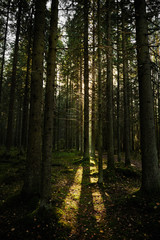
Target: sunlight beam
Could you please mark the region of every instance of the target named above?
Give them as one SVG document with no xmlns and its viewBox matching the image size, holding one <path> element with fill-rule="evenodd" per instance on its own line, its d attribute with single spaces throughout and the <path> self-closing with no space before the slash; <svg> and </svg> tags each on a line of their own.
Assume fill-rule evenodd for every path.
<svg viewBox="0 0 160 240">
<path fill-rule="evenodd" d="M 62 223 L 68 225 L 74 230 L 71 231 L 74 231 L 76 229 L 77 225 L 77 214 L 79 206 L 79 202 L 81 193 L 81 189 L 82 177 L 83 168 L 80 166 L 77 171 L 75 175 L 74 181 L 72 186 L 70 187 L 69 192 L 67 196 L 64 201 L 62 208 L 62 215 L 60 221 Z"/>
</svg>

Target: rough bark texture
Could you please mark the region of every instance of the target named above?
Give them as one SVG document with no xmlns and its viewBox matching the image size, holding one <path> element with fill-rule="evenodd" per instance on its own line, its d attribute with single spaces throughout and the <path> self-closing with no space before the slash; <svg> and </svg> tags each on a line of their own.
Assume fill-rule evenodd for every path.
<svg viewBox="0 0 160 240">
<path fill-rule="evenodd" d="M 122 42 L 123 60 L 123 83 L 124 101 L 124 140 L 125 158 L 125 165 L 128 166 L 130 165 L 130 125 L 129 106 L 129 90 L 128 71 L 128 63 L 127 44 L 127 30 L 125 26 L 125 11 L 124 4 L 123 0 L 121 1 L 122 13 Z"/>
<path fill-rule="evenodd" d="M 56 52 L 57 36 L 57 32 L 58 10 L 58 0 L 52 0 L 51 13 L 50 31 L 49 42 L 48 63 L 47 61 L 47 73 L 46 92 L 45 103 L 44 124 L 43 149 L 42 174 L 42 191 L 41 196 L 42 200 L 40 204 L 45 205 L 50 202 L 49 201 L 51 197 L 51 171 L 52 149 L 53 127 L 53 123 L 54 101 L 54 90 L 56 61 Z"/>
<path fill-rule="evenodd" d="M 113 53 L 111 30 L 111 14 L 114 1 L 112 0 L 108 0 L 106 1 L 107 13 L 107 56 L 107 94 L 106 92 L 107 98 L 107 158 L 108 162 L 107 165 L 108 169 L 113 170 L 114 168 L 114 152 L 113 133 L 113 63 L 112 59 Z"/>
<path fill-rule="evenodd" d="M 84 156 L 83 154 L 84 160 L 89 160 L 89 77 L 88 60 L 88 16 L 89 2 L 86 0 L 84 0 Z"/>
<path fill-rule="evenodd" d="M 149 52 L 148 41 L 148 37 L 146 11 L 145 0 L 135 0 L 136 22 L 136 33 L 137 47 L 138 69 L 139 86 L 140 104 L 140 115 L 141 137 L 141 141 L 142 163 L 142 190 L 149 193 L 160 193 L 160 174 L 158 164 L 158 157 L 156 145 L 155 126 L 154 120 L 153 99 L 153 94 L 151 84 L 151 68 Z"/>
<path fill-rule="evenodd" d="M 27 154 L 26 171 L 26 175 L 23 190 L 24 193 L 29 196 L 32 195 L 40 195 L 41 177 L 42 150 L 42 97 L 43 75 L 43 65 L 44 43 L 44 37 L 45 15 L 45 9 L 46 1 L 42 0 L 37 0 L 36 3 L 35 21 L 34 26 L 33 54 L 32 61 L 32 65 L 31 88 L 31 96 L 30 109 L 29 130 L 28 145 Z"/>
</svg>

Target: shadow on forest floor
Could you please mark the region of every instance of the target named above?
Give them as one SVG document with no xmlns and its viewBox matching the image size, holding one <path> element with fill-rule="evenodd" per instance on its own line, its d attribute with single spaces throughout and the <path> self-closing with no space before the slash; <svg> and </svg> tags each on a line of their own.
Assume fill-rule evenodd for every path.
<svg viewBox="0 0 160 240">
<path fill-rule="evenodd" d="M 17 157 L 7 160 L 3 159 L 0 163 L 0 181 L 1 185 L 0 190 L 0 240 L 22 239 L 31 240 L 36 239 L 49 240 L 53 239 L 66 240 L 87 240 L 92 239 L 96 240 L 101 239 L 112 240 L 130 240 L 134 239 L 139 240 L 152 239 L 156 240 L 160 239 L 160 198 L 155 198 L 154 200 L 149 197 L 145 199 L 135 192 L 140 189 L 141 176 L 139 160 L 133 159 L 131 168 L 125 168 L 123 163 L 116 163 L 116 174 L 114 178 L 108 179 L 105 174 L 106 170 L 104 169 L 104 184 L 100 185 L 97 183 L 98 175 L 97 161 L 91 157 L 90 163 L 86 163 L 82 162 L 80 156 L 72 153 L 62 153 L 54 156 L 52 171 L 52 182 L 53 186 L 52 201 L 54 208 L 54 214 L 45 218 L 38 218 L 33 211 L 35 206 L 32 202 L 32 207 L 28 208 L 28 204 L 25 205 L 21 198 L 15 197 L 22 187 L 24 170 L 24 157 L 17 159 Z M 106 167 L 106 156 L 104 156 L 104 168 Z M 7 201 L 8 197 L 13 201 Z M 32 216 L 30 220 L 27 216 Z"/>
</svg>

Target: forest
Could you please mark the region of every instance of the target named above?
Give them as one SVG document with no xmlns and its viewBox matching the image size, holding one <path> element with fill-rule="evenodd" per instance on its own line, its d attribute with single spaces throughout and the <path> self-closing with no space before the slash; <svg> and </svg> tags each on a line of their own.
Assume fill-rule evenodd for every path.
<svg viewBox="0 0 160 240">
<path fill-rule="evenodd" d="M 160 240 L 160 234 L 160 4 L 159 0 L 1 0 L 0 5 L 0 158 L 0 240 L 54 240 L 104 240 Z"/>
</svg>

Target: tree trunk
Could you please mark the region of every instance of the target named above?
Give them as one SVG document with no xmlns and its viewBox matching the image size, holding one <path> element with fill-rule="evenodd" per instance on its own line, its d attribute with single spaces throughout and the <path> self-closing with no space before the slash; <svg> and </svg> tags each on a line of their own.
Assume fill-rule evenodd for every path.
<svg viewBox="0 0 160 240">
<path fill-rule="evenodd" d="M 98 32 L 98 170 L 99 176 L 98 181 L 100 184 L 103 183 L 103 166 L 102 149 L 102 145 L 103 141 L 102 136 L 102 90 L 101 73 L 101 54 L 100 47 L 101 41 L 100 24 L 100 0 L 98 0 L 98 7 L 97 11 L 98 25 L 97 24 Z"/>
<path fill-rule="evenodd" d="M 31 53 L 32 35 L 32 14 L 31 12 L 31 16 L 29 28 L 28 45 L 28 50 L 27 56 L 28 54 L 27 63 L 27 69 L 25 83 L 24 98 L 23 105 L 23 109 L 22 126 L 22 148 L 26 150 L 27 146 L 28 138 L 28 127 L 29 109 L 29 104 L 30 86 L 30 76 L 31 58 Z"/>
<path fill-rule="evenodd" d="M 21 19 L 22 1 L 19 1 L 18 9 L 17 26 L 16 36 L 14 50 L 13 62 L 12 69 L 11 85 L 10 92 L 9 106 L 8 115 L 7 132 L 6 140 L 6 144 L 7 150 L 9 150 L 13 143 L 13 117 L 14 113 L 15 97 L 16 78 L 17 64 L 17 63 L 19 43 L 20 29 Z"/>
<path fill-rule="evenodd" d="M 41 205 L 45 205 L 48 204 L 51 197 L 51 169 L 52 153 L 52 149 L 53 127 L 53 123 L 54 101 L 54 86 L 55 82 L 56 56 L 57 33 L 58 9 L 58 0 L 52 0 L 51 13 L 50 31 L 49 42 L 48 63 L 47 61 L 47 72 L 46 93 L 45 102 L 44 123 L 44 128 L 43 143 L 42 176 L 42 186 L 41 201 Z"/>
<path fill-rule="evenodd" d="M 83 141 L 84 140 L 83 133 L 83 125 L 84 127 L 83 120 L 83 106 L 82 91 L 82 80 L 83 82 L 82 77 L 82 57 L 80 54 L 80 150 L 82 154 L 84 150 L 84 146 Z"/>
<path fill-rule="evenodd" d="M 144 192 L 151 193 L 160 193 L 160 175 L 158 163 L 158 157 L 156 144 L 155 127 L 154 118 L 153 99 L 153 95 L 151 83 L 151 66 L 149 53 L 148 38 L 148 30 L 146 12 L 145 0 L 135 0 L 136 22 L 136 34 L 137 48 L 138 70 L 139 85 L 140 107 L 140 115 L 141 137 L 141 141 L 142 163 L 142 184 L 141 188 Z"/>
<path fill-rule="evenodd" d="M 123 0 L 121 1 L 122 9 L 122 42 L 123 60 L 123 83 L 124 101 L 124 140 L 125 158 L 125 165 L 128 166 L 130 165 L 130 125 L 129 108 L 129 91 L 128 72 L 128 65 L 127 46 L 127 39 L 126 32 L 127 30 L 125 26 L 125 11 L 124 4 Z"/>
<path fill-rule="evenodd" d="M 92 127 L 91 148 L 91 153 L 94 158 L 95 156 L 95 146 L 96 136 L 96 132 L 95 121 L 96 115 L 95 110 L 96 112 L 95 101 L 95 80 L 96 76 L 95 65 L 96 52 L 95 54 L 95 0 L 93 2 L 93 41 L 92 39 L 93 43 L 93 48 L 92 65 Z"/>
<path fill-rule="evenodd" d="M 24 184 L 23 191 L 26 196 L 30 196 L 35 195 L 40 196 L 41 177 L 42 149 L 42 100 L 43 78 L 43 65 L 44 43 L 44 38 L 45 16 L 45 9 L 46 1 L 42 0 L 36 0 L 36 7 L 34 28 L 33 49 L 32 65 L 31 88 L 31 96 L 30 109 L 29 130 L 28 145 L 27 154 L 26 171 L 26 175 Z"/>
<path fill-rule="evenodd" d="M 9 13 L 11 0 L 8 0 L 7 13 L 6 24 L 5 29 L 4 40 L 3 45 L 2 56 L 1 65 L 0 80 L 0 111 L 1 109 L 2 94 L 2 90 L 3 76 L 4 69 L 5 59 L 6 45 L 7 39 L 8 27 L 9 17 Z"/>
<path fill-rule="evenodd" d="M 65 147 L 67 151 L 68 149 L 68 113 L 69 115 L 68 111 L 69 113 L 68 99 L 69 92 L 68 83 L 68 79 L 69 77 L 67 73 L 66 81 L 67 79 L 66 83 L 67 81 L 67 87 L 66 91 L 67 89 L 66 94 L 66 114 L 65 123 L 66 121 L 65 128 Z"/>
<path fill-rule="evenodd" d="M 107 11 L 107 94 L 106 92 L 107 98 L 107 141 L 107 159 L 108 163 L 107 164 L 107 168 L 111 170 L 114 170 L 114 152 L 113 133 L 113 62 L 112 60 L 113 56 L 113 52 L 111 30 L 111 14 L 114 1 L 112 0 L 108 0 L 106 1 Z"/>
<path fill-rule="evenodd" d="M 89 77 L 88 60 L 88 18 L 89 6 L 89 2 L 86 0 L 84 0 L 84 156 L 83 154 L 84 160 L 89 160 Z"/>
<path fill-rule="evenodd" d="M 120 61 L 120 54 L 119 50 L 120 46 L 119 25 L 119 20 L 118 22 L 119 18 L 118 15 L 119 8 L 119 4 L 118 0 L 117 1 L 117 152 L 118 162 L 122 161 L 121 160 L 121 155 L 120 138 L 120 65 L 119 67 Z"/>
</svg>

